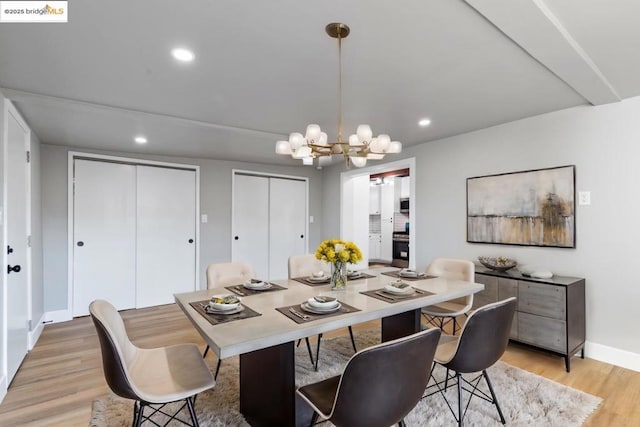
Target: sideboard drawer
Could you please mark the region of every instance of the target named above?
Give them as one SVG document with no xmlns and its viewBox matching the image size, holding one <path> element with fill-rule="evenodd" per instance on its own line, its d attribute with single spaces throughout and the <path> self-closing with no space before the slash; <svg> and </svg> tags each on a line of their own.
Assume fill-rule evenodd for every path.
<svg viewBox="0 0 640 427">
<path fill-rule="evenodd" d="M 498 278 L 498 300 L 503 300 L 512 297 L 518 297 L 518 281 L 514 279 Z"/>
<path fill-rule="evenodd" d="M 513 318 L 511 328 L 510 334 L 509 338 L 512 339 L 517 340 L 518 338 L 518 317 L 519 313 L 516 311 Z"/>
<path fill-rule="evenodd" d="M 481 291 L 474 294 L 474 300 L 473 307 L 476 308 L 483 306 L 490 303 L 496 302 L 498 297 L 498 278 L 496 277 L 485 275 L 479 274 L 475 274 L 475 282 L 484 284 L 485 289 Z"/>
<path fill-rule="evenodd" d="M 522 342 L 533 344 L 537 346 L 560 352 L 566 355 L 566 322 L 546 317 L 538 316 L 521 312 L 518 315 L 518 340 Z"/>
<path fill-rule="evenodd" d="M 566 293 L 564 287 L 523 281 L 518 281 L 518 311 L 549 317 L 561 320 L 566 319 Z"/>
</svg>

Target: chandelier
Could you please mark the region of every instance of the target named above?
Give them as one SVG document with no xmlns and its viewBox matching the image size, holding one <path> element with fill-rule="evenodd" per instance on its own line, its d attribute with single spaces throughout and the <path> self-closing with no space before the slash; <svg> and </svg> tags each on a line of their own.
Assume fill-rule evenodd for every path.
<svg viewBox="0 0 640 427">
<path fill-rule="evenodd" d="M 366 124 L 362 124 L 357 127 L 356 133 L 349 136 L 348 141 L 343 141 L 342 134 L 342 88 L 341 41 L 349 35 L 350 31 L 349 27 L 342 23 L 329 23 L 325 29 L 329 36 L 337 39 L 339 56 L 338 67 L 338 128 L 337 141 L 329 142 L 327 134 L 321 131 L 320 125 L 314 124 L 308 124 L 305 136 L 297 132 L 291 133 L 288 141 L 276 141 L 276 154 L 290 155 L 295 159 L 299 159 L 306 165 L 312 165 L 315 158 L 329 157 L 333 155 L 343 155 L 347 169 L 352 164 L 357 167 L 362 167 L 366 165 L 368 159 L 377 160 L 384 158 L 385 154 L 400 153 L 403 145 L 397 141 L 391 141 L 389 135 L 383 134 L 373 137 L 371 127 Z"/>
</svg>

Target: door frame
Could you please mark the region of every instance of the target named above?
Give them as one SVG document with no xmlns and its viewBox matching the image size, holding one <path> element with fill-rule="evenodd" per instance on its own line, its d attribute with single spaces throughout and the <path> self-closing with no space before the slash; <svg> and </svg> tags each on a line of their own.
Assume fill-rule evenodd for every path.
<svg viewBox="0 0 640 427">
<path fill-rule="evenodd" d="M 74 151 L 68 151 L 67 192 L 68 197 L 67 248 L 68 261 L 67 280 L 68 295 L 67 304 L 67 320 L 73 319 L 73 270 L 74 260 L 73 256 L 74 206 L 74 160 L 79 159 L 136 165 L 150 166 L 154 166 L 195 171 L 196 200 L 195 213 L 195 281 L 194 286 L 196 291 L 199 287 L 200 280 L 200 166 L 196 165 L 166 162 L 148 160 L 139 158 L 133 158 Z"/>
<path fill-rule="evenodd" d="M 7 334 L 8 318 L 7 314 L 8 280 L 8 274 L 5 267 L 8 263 L 8 255 L 5 249 L 8 244 L 8 226 L 6 218 L 8 195 L 8 150 L 8 131 L 9 116 L 10 114 L 25 131 L 25 139 L 24 143 L 25 151 L 31 152 L 31 130 L 22 116 L 9 99 L 5 99 L 3 107 L 3 133 L 2 137 L 3 163 L 3 191 L 2 210 L 0 211 L 3 234 L 2 259 L 3 263 L 2 274 L 2 345 L 2 363 L 0 375 L 0 393 L 6 392 L 8 385 L 7 381 L 8 367 L 8 339 Z M 26 265 L 24 271 L 26 276 L 27 294 L 27 317 L 29 324 L 27 328 L 27 352 L 32 348 L 30 336 L 32 329 L 32 248 L 28 242 L 26 248 Z M 31 162 L 27 162 L 25 170 L 25 204 L 25 214 L 26 236 L 28 240 L 31 235 Z"/>
<path fill-rule="evenodd" d="M 305 253 L 309 253 L 309 188 L 309 178 L 307 177 L 263 172 L 232 168 L 231 203 L 231 226 L 229 238 L 230 260 L 233 261 L 233 238 L 232 238 L 235 228 L 235 213 L 236 175 L 246 175 L 270 178 L 292 179 L 293 180 L 303 181 L 305 185 Z"/>
<path fill-rule="evenodd" d="M 400 169 L 409 169 L 410 186 L 411 206 L 409 214 L 410 229 L 409 233 L 411 248 L 409 256 L 409 268 L 415 269 L 416 261 L 416 253 L 415 249 L 416 243 L 416 231 L 417 205 L 416 201 L 417 197 L 415 184 L 416 180 L 416 161 L 415 157 L 408 158 L 386 163 L 380 163 L 367 167 L 354 169 L 341 172 L 340 177 L 340 235 L 344 235 L 345 217 L 346 213 L 344 208 L 345 202 L 345 185 L 351 178 L 364 175 L 368 175 Z M 360 207 L 368 210 L 369 206 Z"/>
</svg>

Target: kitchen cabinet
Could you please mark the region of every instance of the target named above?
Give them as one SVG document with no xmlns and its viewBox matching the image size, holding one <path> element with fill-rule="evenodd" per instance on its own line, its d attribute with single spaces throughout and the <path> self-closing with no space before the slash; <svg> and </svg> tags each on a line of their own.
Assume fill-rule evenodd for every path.
<svg viewBox="0 0 640 427">
<path fill-rule="evenodd" d="M 586 331 L 585 326 L 585 279 L 573 277 L 555 276 L 549 279 L 537 279 L 523 276 L 516 272 L 499 272 L 476 267 L 475 281 L 485 285 L 485 289 L 474 295 L 474 308 L 513 296 L 517 297 L 518 303 L 512 325 L 510 336 L 512 340 L 524 343 L 562 355 L 565 359 L 566 370 L 570 373 L 570 357 L 580 351 L 583 358 Z"/>
<path fill-rule="evenodd" d="M 400 198 L 410 198 L 410 177 L 408 176 L 404 176 L 406 177 L 402 177 L 398 180 L 400 181 L 399 185 L 400 189 Z"/>
<path fill-rule="evenodd" d="M 394 206 L 393 202 L 394 192 L 394 186 L 389 184 L 380 185 L 380 204 L 381 226 L 381 236 L 380 259 L 386 262 L 391 262 L 393 255 L 393 243 L 392 239 L 393 235 L 393 220 L 394 214 L 393 210 Z"/>
<path fill-rule="evenodd" d="M 369 259 L 378 260 L 381 258 L 381 252 L 380 254 L 381 244 L 381 234 L 375 233 L 369 234 Z"/>
<path fill-rule="evenodd" d="M 370 186 L 369 209 L 369 215 L 379 215 L 381 208 L 380 191 L 381 185 Z"/>
</svg>

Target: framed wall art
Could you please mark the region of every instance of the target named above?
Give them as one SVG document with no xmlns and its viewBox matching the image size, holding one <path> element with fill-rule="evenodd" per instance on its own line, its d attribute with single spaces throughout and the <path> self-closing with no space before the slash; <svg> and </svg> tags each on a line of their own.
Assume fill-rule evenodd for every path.
<svg viewBox="0 0 640 427">
<path fill-rule="evenodd" d="M 552 247 L 575 248 L 575 165 L 467 178 L 467 241 L 474 243 L 487 243 Z"/>
</svg>

